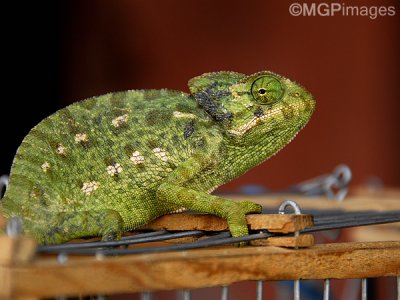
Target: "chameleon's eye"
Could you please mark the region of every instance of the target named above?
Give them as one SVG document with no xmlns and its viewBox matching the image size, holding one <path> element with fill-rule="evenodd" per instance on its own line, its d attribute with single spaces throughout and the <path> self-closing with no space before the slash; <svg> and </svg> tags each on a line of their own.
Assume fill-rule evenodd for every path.
<svg viewBox="0 0 400 300">
<path fill-rule="evenodd" d="M 256 79 L 253 83 L 251 88 L 251 92 L 254 99 L 261 104 L 269 105 L 274 103 L 278 101 L 282 98 L 284 93 L 284 89 L 280 81 L 275 77 L 270 75 L 266 75 Z"/>
</svg>

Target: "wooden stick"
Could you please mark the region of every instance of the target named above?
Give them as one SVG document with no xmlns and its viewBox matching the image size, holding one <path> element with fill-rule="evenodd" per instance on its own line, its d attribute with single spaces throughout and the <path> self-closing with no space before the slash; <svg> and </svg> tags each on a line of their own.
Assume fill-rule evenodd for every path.
<svg viewBox="0 0 400 300">
<path fill-rule="evenodd" d="M 296 250 L 276 247 L 251 247 L 195 250 L 157 254 L 145 254 L 97 259 L 93 257 L 70 257 L 66 264 L 59 265 L 54 257 L 40 258 L 29 265 L 13 266 L 0 266 L 0 296 L 10 299 L 22 297 L 53 297 L 57 295 L 71 295 L 108 294 L 141 291 L 181 289 L 185 289 L 224 285 L 239 281 L 250 280 L 272 280 L 365 278 L 400 275 L 400 242 L 374 242 L 370 243 L 344 243 L 320 245 Z"/>
<path fill-rule="evenodd" d="M 36 242 L 31 238 L 23 236 L 14 237 L 10 237 L 5 235 L 0 235 L 0 265 L 9 265 L 25 263 L 29 262 L 34 256 L 36 251 Z"/>
</svg>

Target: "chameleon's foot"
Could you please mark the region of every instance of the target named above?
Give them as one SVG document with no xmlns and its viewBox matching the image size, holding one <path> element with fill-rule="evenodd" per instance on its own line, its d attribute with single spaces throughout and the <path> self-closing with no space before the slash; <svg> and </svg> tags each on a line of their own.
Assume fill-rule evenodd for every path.
<svg viewBox="0 0 400 300">
<path fill-rule="evenodd" d="M 241 210 L 244 214 L 255 213 L 261 213 L 262 211 L 262 206 L 259 204 L 249 201 L 241 201 L 238 203 L 241 208 Z"/>
<path fill-rule="evenodd" d="M 236 222 L 233 224 L 232 225 L 229 221 L 228 223 L 229 225 L 229 229 L 231 233 L 232 237 L 248 236 L 248 229 L 247 224 L 237 224 Z M 239 246 L 243 246 L 247 245 L 247 242 L 241 242 L 234 245 Z"/>
<path fill-rule="evenodd" d="M 262 209 L 262 206 L 253 202 L 249 201 L 242 201 L 237 203 L 239 211 L 235 211 L 232 215 L 228 217 L 228 222 L 230 231 L 232 236 L 235 237 L 244 236 L 248 235 L 248 228 L 245 215 L 251 213 L 261 213 Z M 247 245 L 247 242 L 241 242 L 236 245 L 243 246 Z"/>
</svg>

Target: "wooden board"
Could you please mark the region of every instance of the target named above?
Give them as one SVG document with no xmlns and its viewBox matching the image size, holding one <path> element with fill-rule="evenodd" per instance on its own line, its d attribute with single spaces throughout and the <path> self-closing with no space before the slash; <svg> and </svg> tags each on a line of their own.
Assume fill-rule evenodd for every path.
<svg viewBox="0 0 400 300">
<path fill-rule="evenodd" d="M 295 250 L 276 247 L 254 247 L 211 249 L 184 251 L 159 254 L 145 254 L 97 259 L 93 257 L 72 257 L 64 264 L 60 265 L 54 257 L 40 258 L 30 264 L 11 267 L 0 266 L 0 297 L 11 299 L 27 297 L 52 297 L 57 295 L 104 294 L 123 293 L 156 290 L 185 289 L 224 285 L 239 281 L 250 280 L 277 280 L 343 278 L 358 278 L 392 276 L 400 276 L 400 242 L 374 242 L 370 243 L 344 243 L 321 245 Z"/>
<path fill-rule="evenodd" d="M 289 236 L 271 237 L 266 239 L 262 239 L 251 241 L 250 240 L 250 245 L 257 246 L 276 246 L 280 247 L 297 248 L 310 247 L 314 245 L 314 236 L 311 234 L 301 234 L 303 235 L 295 236 Z"/>
<path fill-rule="evenodd" d="M 171 214 L 169 215 L 165 215 L 156 219 L 147 225 L 139 228 L 139 230 L 182 230 L 194 230 L 217 231 L 229 230 L 226 220 L 212 215 L 204 214 Z M 285 233 L 292 232 L 313 226 L 313 217 L 310 215 L 278 214 L 254 214 L 245 216 L 250 230 L 258 230 L 267 229 L 272 232 L 280 232 Z"/>
</svg>

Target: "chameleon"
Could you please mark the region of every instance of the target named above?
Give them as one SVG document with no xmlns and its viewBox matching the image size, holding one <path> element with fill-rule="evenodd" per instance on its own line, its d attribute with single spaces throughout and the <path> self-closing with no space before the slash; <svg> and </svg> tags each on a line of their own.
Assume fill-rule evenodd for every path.
<svg viewBox="0 0 400 300">
<path fill-rule="evenodd" d="M 29 132 L 18 148 L 11 167 L 9 185 L 1 202 L 0 211 L 6 218 L 20 217 L 23 227 L 23 233 L 30 235 L 41 244 L 59 244 L 76 238 L 99 237 L 105 241 L 119 239 L 122 233 L 139 227 L 162 215 L 189 210 L 215 215 L 225 219 L 232 237 L 247 235 L 246 213 L 261 213 L 261 205 L 248 201 L 237 202 L 211 194 L 217 187 L 232 180 L 265 161 L 289 143 L 308 122 L 315 108 L 315 100 L 307 90 L 297 83 L 270 71 L 264 71 L 249 75 L 227 71 L 206 73 L 190 79 L 188 83 L 190 93 L 165 89 L 133 90 L 110 93 L 73 103 L 44 119 Z"/>
</svg>

